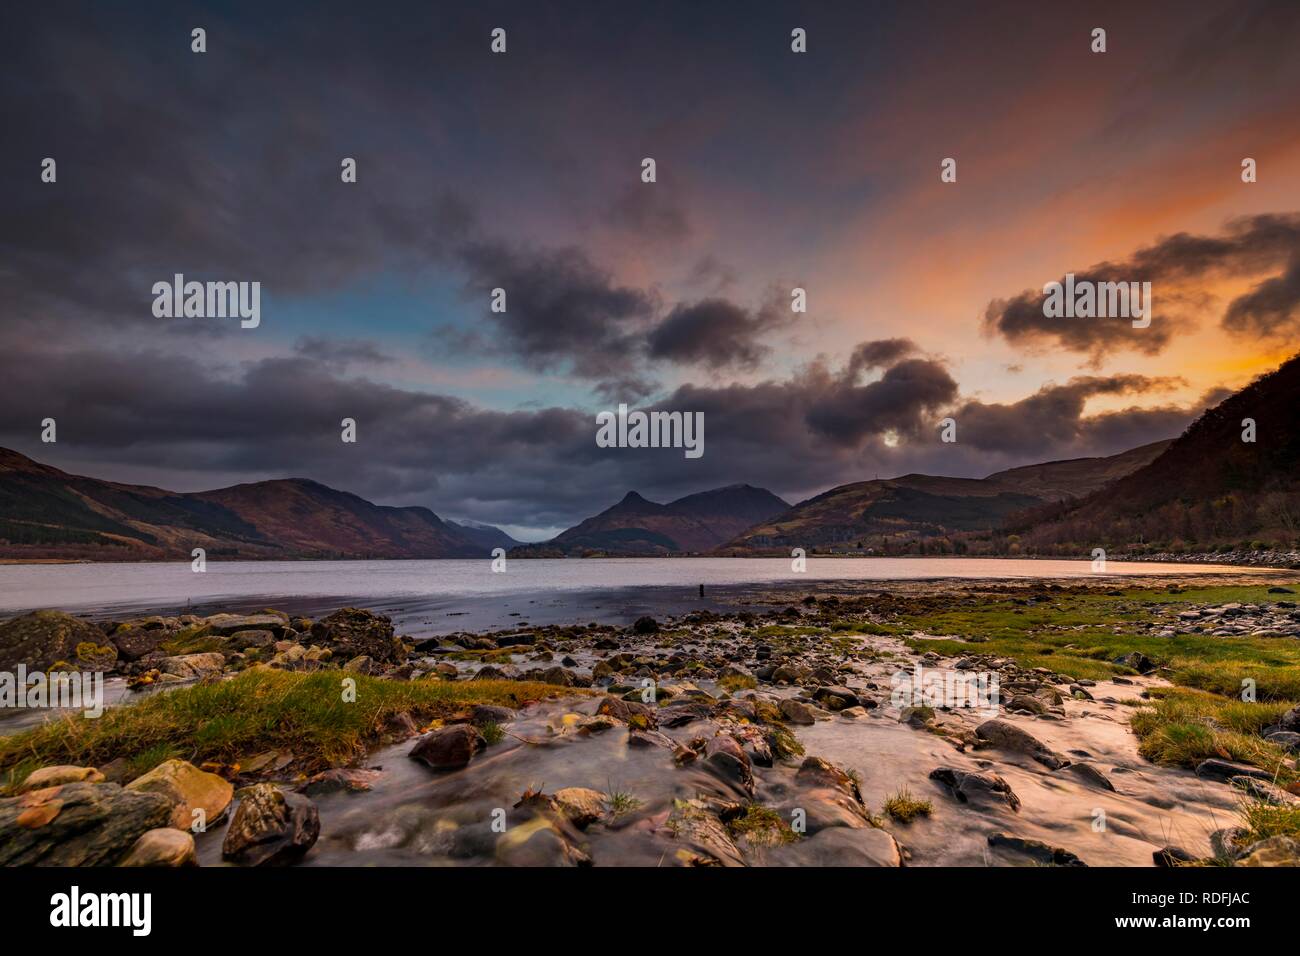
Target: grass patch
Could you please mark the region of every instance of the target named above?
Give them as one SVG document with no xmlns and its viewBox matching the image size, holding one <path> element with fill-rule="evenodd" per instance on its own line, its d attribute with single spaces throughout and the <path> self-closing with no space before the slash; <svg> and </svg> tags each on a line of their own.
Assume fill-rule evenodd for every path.
<svg viewBox="0 0 1300 956">
<path fill-rule="evenodd" d="M 616 789 L 611 785 L 604 796 L 606 808 L 612 817 L 617 817 L 635 812 L 644 802 L 629 792 Z"/>
<path fill-rule="evenodd" d="M 888 816 L 904 824 L 910 823 L 919 816 L 930 816 L 933 810 L 932 803 L 928 800 L 917 800 L 907 789 L 903 789 L 886 800 L 883 809 Z"/>
<path fill-rule="evenodd" d="M 1286 751 L 1258 736 L 1260 730 L 1275 723 L 1293 704 L 1289 702 L 1267 702 L 1249 703 L 1194 689 L 1168 688 L 1153 690 L 1154 702 L 1134 713 L 1130 725 L 1139 739 L 1139 753 L 1153 762 L 1192 769 L 1203 760 L 1215 757 L 1250 764 L 1273 774 L 1281 785 L 1286 785 L 1298 779 Z"/>
<path fill-rule="evenodd" d="M 757 679 L 751 675 L 732 674 L 721 677 L 718 681 L 718 685 L 725 690 L 733 692 L 749 689 L 755 689 L 757 686 Z"/>
<path fill-rule="evenodd" d="M 488 721 L 477 728 L 488 746 L 494 745 L 500 742 L 505 736 L 505 731 L 496 721 Z"/>
<path fill-rule="evenodd" d="M 734 839 L 745 838 L 750 844 L 760 846 L 776 846 L 795 842 L 800 836 L 795 832 L 776 810 L 751 804 L 745 809 L 744 813 L 728 821 L 727 826 L 730 834 Z"/>
<path fill-rule="evenodd" d="M 528 701 L 574 693 L 572 689 L 532 682 L 500 681 L 392 681 L 355 674 L 346 675 L 356 681 L 356 702 L 343 702 L 340 672 L 299 673 L 258 668 L 224 681 L 157 694 L 134 704 L 109 709 L 97 720 L 72 715 L 0 740 L 0 771 L 30 763 L 99 766 L 120 756 L 132 762 L 133 769 L 141 773 L 175 755 L 197 764 L 210 760 L 228 764 L 272 748 L 294 753 L 305 771 L 348 764 L 362 757 L 368 748 L 383 742 L 392 720 L 405 713 L 420 722 L 446 717 L 478 703 L 517 707 Z"/>
<path fill-rule="evenodd" d="M 1133 671 L 1112 661 L 1135 650 L 1174 670 L 1173 681 L 1235 696 L 1241 692 L 1240 678 L 1254 677 L 1261 699 L 1300 698 L 1300 641 L 1285 637 L 1231 638 L 1188 633 L 1166 638 L 1139 632 L 1135 625 L 1165 618 L 1164 605 L 1273 602 L 1279 597 L 1261 586 L 1192 589 L 1176 594 L 1149 590 L 1124 592 L 1121 597 L 1093 592 L 1054 593 L 1049 600 L 1026 605 L 1022 599 L 975 595 L 928 612 L 904 615 L 901 620 L 907 628 L 937 637 L 904 639 L 909 648 L 953 657 L 976 653 L 1012 657 L 1026 667 L 1044 667 L 1071 677 L 1101 680 Z M 1176 607 L 1167 609 L 1171 626 Z"/>
<path fill-rule="evenodd" d="M 1300 840 L 1300 804 L 1282 805 L 1275 805 L 1262 801 L 1247 801 L 1242 808 L 1242 827 L 1246 832 L 1244 843 L 1249 844 L 1276 836 L 1285 836 Z"/>
</svg>

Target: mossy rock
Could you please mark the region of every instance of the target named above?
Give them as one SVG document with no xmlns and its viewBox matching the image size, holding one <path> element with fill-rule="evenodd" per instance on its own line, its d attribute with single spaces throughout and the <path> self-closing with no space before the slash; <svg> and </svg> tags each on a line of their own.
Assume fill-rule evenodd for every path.
<svg viewBox="0 0 1300 956">
<path fill-rule="evenodd" d="M 102 670 L 112 666 L 117 656 L 116 649 L 108 645 L 104 634 L 97 626 L 60 611 L 44 610 L 30 613 L 0 624 L 0 669 L 12 671 L 21 663 L 31 670 L 53 670 L 56 663 L 67 669 Z M 84 659 L 80 653 L 84 649 L 87 655 Z"/>
</svg>

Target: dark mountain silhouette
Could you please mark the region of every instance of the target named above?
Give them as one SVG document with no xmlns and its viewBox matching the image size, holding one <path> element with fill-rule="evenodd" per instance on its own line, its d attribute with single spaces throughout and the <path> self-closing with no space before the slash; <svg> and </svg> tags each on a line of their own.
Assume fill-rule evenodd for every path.
<svg viewBox="0 0 1300 956">
<path fill-rule="evenodd" d="M 738 484 L 689 495 L 666 504 L 652 502 L 631 491 L 617 504 L 565 531 L 549 542 L 517 548 L 513 553 L 519 556 L 590 554 L 648 555 L 710 551 L 747 528 L 787 509 L 789 504 L 767 490 Z"/>
<path fill-rule="evenodd" d="M 1083 497 L 1156 458 L 1169 442 L 1157 442 L 1113 456 L 1058 461 L 1006 470 L 981 479 L 954 478 L 912 474 L 893 479 L 866 481 L 839 486 L 805 501 L 774 518 L 746 530 L 722 548 L 723 553 L 741 554 L 794 548 L 880 552 L 912 541 L 996 529 L 1012 516 L 1040 505 Z"/>
<path fill-rule="evenodd" d="M 303 478 L 265 481 L 198 493 L 178 493 L 152 487 L 123 484 L 68 474 L 9 450 L 0 449 L 0 556 L 11 558 L 87 558 L 110 560 L 189 558 L 193 548 L 204 548 L 208 555 L 247 558 L 411 558 L 486 557 L 491 549 L 424 507 L 386 507 Z"/>
<path fill-rule="evenodd" d="M 1300 356 L 1296 356 L 1203 414 L 1157 458 L 1101 491 L 1065 507 L 1041 508 L 1018 517 L 1007 529 L 1019 533 L 1024 546 L 1045 551 L 1076 551 L 1098 547 L 1129 550 L 1219 546 L 1293 546 L 1300 534 Z M 1244 440 L 1248 420 L 1254 423 L 1254 442 Z"/>
</svg>

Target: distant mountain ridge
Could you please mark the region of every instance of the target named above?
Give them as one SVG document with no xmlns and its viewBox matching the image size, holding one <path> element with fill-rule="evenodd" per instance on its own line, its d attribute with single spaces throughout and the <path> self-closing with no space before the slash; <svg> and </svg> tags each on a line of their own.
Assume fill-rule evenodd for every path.
<svg viewBox="0 0 1300 956">
<path fill-rule="evenodd" d="M 632 490 L 615 505 L 563 532 L 550 541 L 518 547 L 512 553 L 519 557 L 581 554 L 652 555 L 709 552 L 749 527 L 788 509 L 788 503 L 771 492 L 745 484 L 737 484 L 685 496 L 664 505 L 650 501 Z"/>
<path fill-rule="evenodd" d="M 842 485 L 800 503 L 771 520 L 746 530 L 721 548 L 719 553 L 740 554 L 797 547 L 835 550 L 874 551 L 888 550 L 889 543 L 993 530 L 1014 515 L 1050 503 L 1084 497 L 1155 459 L 1170 443 L 1163 440 L 1109 457 L 1063 460 L 1009 469 L 978 480 L 913 474 L 891 479 L 866 481 Z"/>
<path fill-rule="evenodd" d="M 209 555 L 244 558 L 411 558 L 486 557 L 492 548 L 484 546 L 485 529 L 470 529 L 442 520 L 428 508 L 378 506 L 356 495 L 304 479 L 282 479 L 250 483 L 205 492 L 181 493 L 72 475 L 9 450 L 0 448 L 0 556 L 10 558 L 94 558 L 106 560 L 149 560 L 189 557 L 193 548 L 203 547 Z"/>
</svg>

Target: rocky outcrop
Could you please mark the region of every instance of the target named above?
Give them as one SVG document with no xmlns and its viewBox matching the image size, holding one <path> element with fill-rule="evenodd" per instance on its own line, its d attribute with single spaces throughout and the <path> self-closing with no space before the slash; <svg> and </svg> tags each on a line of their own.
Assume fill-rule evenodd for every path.
<svg viewBox="0 0 1300 956">
<path fill-rule="evenodd" d="M 14 671 L 20 663 L 31 670 L 108 670 L 113 668 L 117 657 L 117 650 L 98 627 L 60 611 L 42 610 L 23 615 L 0 624 L 0 670 Z"/>
<path fill-rule="evenodd" d="M 346 660 L 362 655 L 382 664 L 397 664 L 406 660 L 407 654 L 406 646 L 395 636 L 391 618 L 358 608 L 343 608 L 314 623 L 310 629 L 309 643 L 331 649 L 335 657 Z"/>
<path fill-rule="evenodd" d="M 159 794 L 128 791 L 113 783 L 78 782 L 31 791 L 12 798 L 0 799 L 0 865 L 87 866 L 112 865 L 119 861 L 145 832 L 168 825 L 172 809 L 171 801 Z"/>
</svg>

